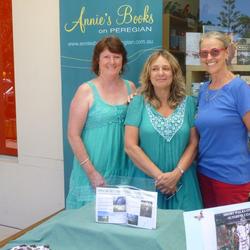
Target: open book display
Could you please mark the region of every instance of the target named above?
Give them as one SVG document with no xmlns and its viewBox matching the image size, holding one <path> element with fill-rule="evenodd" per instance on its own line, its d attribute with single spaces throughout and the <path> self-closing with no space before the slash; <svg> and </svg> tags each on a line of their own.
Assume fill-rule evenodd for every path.
<svg viewBox="0 0 250 250">
<path fill-rule="evenodd" d="M 96 222 L 104 223 L 108 223 L 123 224 L 136 227 L 151 229 L 156 229 L 157 205 L 157 192 L 152 192 L 134 188 L 129 186 L 116 186 L 114 187 L 98 187 L 96 190 Z"/>
</svg>

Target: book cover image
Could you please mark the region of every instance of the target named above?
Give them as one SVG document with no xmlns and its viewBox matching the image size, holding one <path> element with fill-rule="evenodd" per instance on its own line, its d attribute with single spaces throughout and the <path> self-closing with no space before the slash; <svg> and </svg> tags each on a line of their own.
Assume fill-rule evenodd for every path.
<svg viewBox="0 0 250 250">
<path fill-rule="evenodd" d="M 250 250 L 250 208 L 245 209 L 237 210 L 234 211 L 217 214 L 214 215 L 216 228 L 217 250 Z"/>
<path fill-rule="evenodd" d="M 226 27 L 215 25 L 204 25 L 202 26 L 203 32 L 204 33 L 214 31 L 222 32 L 224 33 L 228 33 L 228 28 Z"/>
<path fill-rule="evenodd" d="M 200 65 L 199 50 L 199 42 L 201 35 L 201 33 L 195 32 L 187 32 L 186 35 L 186 65 Z"/>
<path fill-rule="evenodd" d="M 238 49 L 237 59 L 238 65 L 250 65 L 250 46 L 248 47 L 249 51 L 241 50 L 243 49 Z"/>
<path fill-rule="evenodd" d="M 247 84 L 250 85 L 250 75 L 240 75 L 240 78 L 244 80 L 244 82 L 245 80 Z"/>
<path fill-rule="evenodd" d="M 250 38 L 242 38 L 238 41 L 237 46 L 237 63 L 240 65 L 250 65 Z"/>
</svg>

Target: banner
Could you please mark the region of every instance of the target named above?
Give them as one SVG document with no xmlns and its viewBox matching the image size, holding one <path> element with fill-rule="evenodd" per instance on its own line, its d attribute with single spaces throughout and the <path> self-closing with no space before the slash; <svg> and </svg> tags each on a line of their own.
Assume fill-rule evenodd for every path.
<svg viewBox="0 0 250 250">
<path fill-rule="evenodd" d="M 128 62 L 126 66 L 123 78 L 133 81 L 138 86 L 139 74 L 146 59 L 154 50 L 162 47 L 162 0 L 105 0 L 105 4 L 100 0 L 74 0 L 72 1 L 60 0 L 60 28 L 61 50 L 62 93 L 63 122 L 64 161 L 65 169 L 65 193 L 67 196 L 70 172 L 72 167 L 73 155 L 67 139 L 67 126 L 69 106 L 75 92 L 79 85 L 96 76 L 91 71 L 91 62 L 93 49 L 98 40 L 106 36 L 111 35 L 118 36 L 123 42 L 128 53 Z"/>
</svg>

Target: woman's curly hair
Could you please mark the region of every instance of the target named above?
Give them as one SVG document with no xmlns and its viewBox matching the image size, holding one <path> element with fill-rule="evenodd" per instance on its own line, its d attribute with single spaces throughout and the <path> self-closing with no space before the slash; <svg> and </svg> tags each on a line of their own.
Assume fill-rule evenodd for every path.
<svg viewBox="0 0 250 250">
<path fill-rule="evenodd" d="M 150 77 L 152 63 L 159 57 L 161 56 L 167 60 L 170 64 L 173 76 L 173 81 L 171 85 L 169 98 L 168 99 L 168 103 L 171 108 L 174 109 L 179 105 L 186 95 L 185 84 L 184 79 L 180 65 L 175 57 L 171 53 L 164 49 L 160 49 L 162 50 L 158 50 L 149 56 L 144 65 L 141 73 L 140 78 L 141 87 L 139 91 L 145 98 L 146 101 L 156 108 L 159 108 L 161 104 L 155 93 L 154 88 L 151 82 Z"/>
</svg>

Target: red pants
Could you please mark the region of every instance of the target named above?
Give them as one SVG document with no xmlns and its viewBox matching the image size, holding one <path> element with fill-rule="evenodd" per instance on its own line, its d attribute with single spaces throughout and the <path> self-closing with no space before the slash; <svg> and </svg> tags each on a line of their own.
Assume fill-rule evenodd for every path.
<svg viewBox="0 0 250 250">
<path fill-rule="evenodd" d="M 199 173 L 198 175 L 204 206 L 206 208 L 226 205 L 244 202 L 248 202 L 250 195 L 250 182 L 246 184 L 237 185 L 233 184 L 229 184 L 212 179 Z"/>
</svg>

